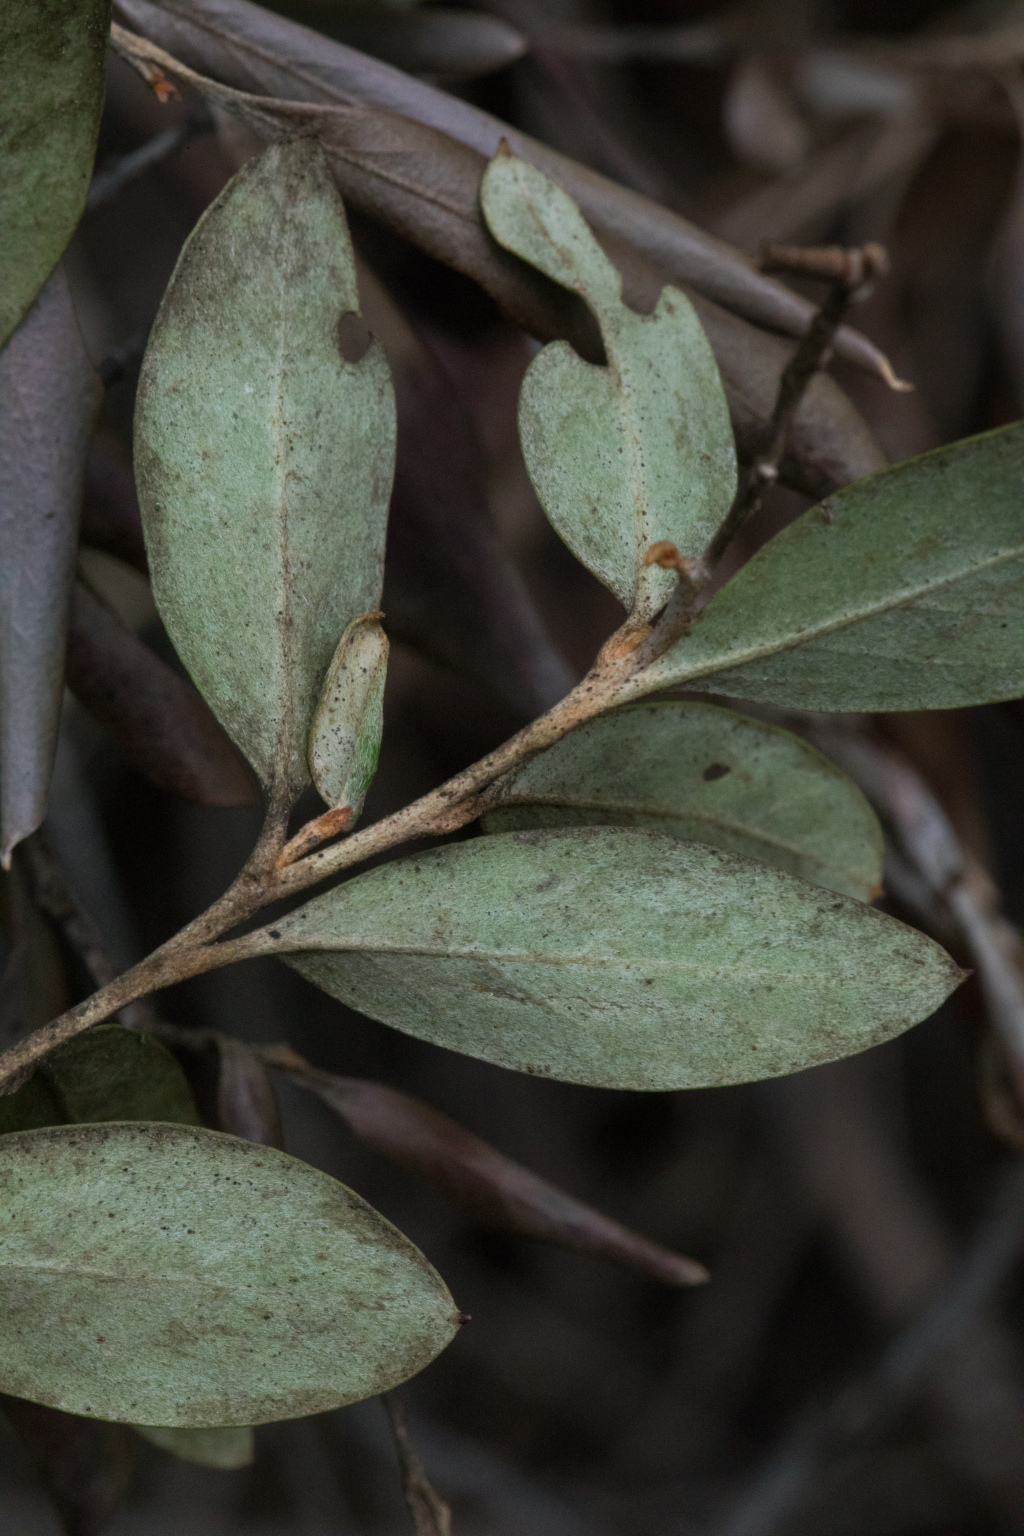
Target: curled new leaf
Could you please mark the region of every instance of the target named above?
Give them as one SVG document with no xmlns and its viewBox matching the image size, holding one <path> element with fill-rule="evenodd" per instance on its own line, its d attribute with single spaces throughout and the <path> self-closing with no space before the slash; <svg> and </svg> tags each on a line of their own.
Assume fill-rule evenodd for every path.
<svg viewBox="0 0 1024 1536">
<path fill-rule="evenodd" d="M 668 600 L 676 580 L 672 572 L 644 564 L 646 552 L 656 541 L 669 541 L 684 555 L 699 557 L 732 503 L 736 485 L 736 461 L 727 405 L 712 351 L 689 301 L 677 289 L 665 289 L 652 315 L 640 315 L 622 304 L 622 279 L 595 239 L 573 201 L 542 172 L 504 150 L 492 159 L 481 185 L 481 205 L 490 230 L 499 243 L 584 299 L 599 322 L 609 367 L 588 364 L 562 342 L 551 343 L 530 365 L 520 395 L 519 426 L 527 468 L 546 514 L 569 546 L 639 619 L 648 620 Z"/>
<path fill-rule="evenodd" d="M 0 141 L 3 145 L 4 169 L 0 182 L 0 348 L 7 341 L 66 247 L 84 206 L 94 156 L 104 94 L 106 46 L 111 0 L 11 0 L 0 8 Z"/>
<path fill-rule="evenodd" d="M 459 1321 L 445 1284 L 413 1245 L 356 1195 L 325 1174 L 273 1149 L 192 1126 L 108 1123 L 18 1133 L 0 1141 L 0 1185 L 5 1215 L 0 1243 L 0 1298 L 6 1322 L 0 1342 L 0 1390 L 67 1411 L 156 1426 L 240 1426 L 321 1412 L 388 1389 L 426 1365 L 451 1340 Z"/>
<path fill-rule="evenodd" d="M 650 1090 L 705 1086 L 769 1077 L 862 1051 L 929 1015 L 959 982 L 961 973 L 945 953 L 926 937 L 867 906 L 755 861 L 648 831 L 593 827 L 499 834 L 413 856 L 371 871 L 307 903 L 263 932 L 263 952 L 285 954 L 296 969 L 345 1003 L 413 1035 L 504 1066 L 597 1086 Z"/>
<path fill-rule="evenodd" d="M 896 465 L 833 495 L 770 540 L 713 599 L 691 631 L 635 680 L 634 693 L 680 684 L 814 710 L 839 711 L 902 711 L 958 707 L 1017 697 L 1024 692 L 1024 649 L 1020 642 L 1024 613 L 1024 423 L 1017 423 Z"/>
<path fill-rule="evenodd" d="M 411 1170 L 464 1206 L 480 1221 L 500 1229 L 611 1259 L 672 1285 L 692 1286 L 709 1278 L 702 1265 L 651 1242 L 531 1172 L 443 1114 L 415 1098 L 383 1084 L 335 1075 L 312 1068 L 287 1048 L 270 1047 L 267 1056 L 301 1086 L 313 1092 L 330 1105 L 355 1135 L 393 1162 Z"/>
<path fill-rule="evenodd" d="M 375 341 L 354 360 L 341 321 L 359 310 L 355 274 L 343 208 L 316 142 L 303 138 L 275 146 L 243 168 L 206 213 L 187 243 L 154 325 L 142 370 L 136 416 L 136 467 L 155 598 L 177 650 L 204 696 L 267 785 L 293 797 L 308 783 L 307 748 L 312 718 L 338 636 L 354 618 L 379 606 L 387 505 L 394 460 L 394 400 L 383 352 Z"/>
<path fill-rule="evenodd" d="M 377 614 L 363 614 L 346 628 L 329 667 L 321 699 L 314 718 L 309 747 L 311 776 L 317 789 L 329 807 L 344 806 L 352 809 L 351 825 L 360 813 L 377 765 L 383 726 L 383 701 L 389 646 Z"/>
<path fill-rule="evenodd" d="M 609 824 L 644 826 L 761 860 L 813 882 L 866 901 L 880 893 L 884 847 L 882 830 L 864 795 L 842 771 L 802 739 L 769 724 L 710 705 L 672 700 L 625 708 L 584 723 L 505 782 L 502 801 L 483 818 L 487 832 L 533 827 Z"/>
</svg>

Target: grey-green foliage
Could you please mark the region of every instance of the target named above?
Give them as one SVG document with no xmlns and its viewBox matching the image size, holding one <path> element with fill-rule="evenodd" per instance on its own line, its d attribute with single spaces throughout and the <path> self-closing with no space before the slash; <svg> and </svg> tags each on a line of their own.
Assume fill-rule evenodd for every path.
<svg viewBox="0 0 1024 1536">
<path fill-rule="evenodd" d="M 251 1464 L 254 1459 L 254 1433 L 250 1426 L 224 1426 L 216 1428 L 193 1428 L 144 1426 L 136 1424 L 132 1428 L 146 1440 L 182 1460 L 221 1470 L 234 1470 Z"/>
<path fill-rule="evenodd" d="M 240 1426 L 320 1412 L 389 1389 L 427 1364 L 451 1340 L 459 1322 L 445 1284 L 415 1247 L 358 1196 L 322 1172 L 273 1149 L 196 1127 L 140 1123 L 107 1123 L 20 1132 L 0 1140 L 0 1197 L 5 1215 L 0 1236 L 0 1390 L 73 1413 L 156 1426 Z"/>
<path fill-rule="evenodd" d="M 347 1004 L 420 1038 L 508 1067 L 582 1083 L 629 1089 L 676 1089 L 765 1078 L 850 1054 L 883 1041 L 931 1013 L 960 981 L 958 968 L 933 941 L 875 910 L 758 862 L 646 830 L 585 828 L 496 834 L 381 866 L 317 898 L 268 929 L 267 950 L 287 953 L 298 971 Z"/>
<path fill-rule="evenodd" d="M 184 249 L 155 323 L 142 370 L 136 416 L 136 468 L 155 597 L 174 644 L 198 686 L 264 780 L 294 795 L 310 781 L 307 754 L 310 729 L 328 665 L 344 630 L 353 619 L 379 606 L 387 509 L 394 463 L 395 407 L 387 364 L 377 341 L 355 362 L 343 356 L 339 321 L 359 309 L 354 264 L 343 208 L 317 142 L 304 138 L 274 146 L 242 169 L 201 219 Z"/>
<path fill-rule="evenodd" d="M 377 615 L 369 614 L 352 621 L 342 637 L 329 668 L 312 727 L 309 754 L 312 780 L 328 806 L 350 806 L 353 812 L 352 822 L 359 816 L 377 765 L 383 726 L 383 703 L 389 645 Z"/>
<path fill-rule="evenodd" d="M 665 701 L 626 707 L 583 724 L 504 783 L 502 801 L 483 818 L 487 832 L 533 827 L 610 824 L 644 826 L 761 860 L 820 885 L 863 900 L 872 900 L 880 891 L 884 846 L 882 828 L 862 793 L 833 763 L 796 735 L 764 722 L 700 702 Z"/>
<path fill-rule="evenodd" d="M 552 343 L 534 359 L 524 379 L 519 406 L 519 426 L 528 472 L 549 519 L 580 560 L 640 618 L 648 620 L 669 597 L 676 579 L 671 572 L 643 564 L 646 551 L 655 541 L 670 540 L 683 555 L 699 556 L 729 509 L 736 487 L 735 453 L 727 405 L 714 357 L 689 300 L 674 288 L 665 288 L 653 315 L 639 315 L 621 302 L 621 277 L 596 241 L 574 202 L 540 170 L 507 152 L 498 151 L 482 179 L 481 204 L 490 231 L 501 244 L 585 299 L 600 325 L 608 367 L 587 364 L 563 340 Z"/>
<path fill-rule="evenodd" d="M 1024 686 L 1024 425 L 1019 422 L 896 465 L 834 494 L 774 537 L 717 594 L 691 631 L 637 679 L 635 693 L 679 684 L 819 711 L 884 711 L 953 708 L 1020 696 Z"/>
<path fill-rule="evenodd" d="M 105 87 L 105 60 L 111 0 L 5 0 L 0 7 L 0 143 L 3 147 L 3 172 L 0 176 L 0 348 L 5 344 L 66 247 L 83 208 L 93 163 Z"/>
</svg>

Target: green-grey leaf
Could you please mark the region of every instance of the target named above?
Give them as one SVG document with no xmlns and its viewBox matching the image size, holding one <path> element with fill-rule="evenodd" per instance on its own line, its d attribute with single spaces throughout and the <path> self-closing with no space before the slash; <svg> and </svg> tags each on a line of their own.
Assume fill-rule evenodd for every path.
<svg viewBox="0 0 1024 1536">
<path fill-rule="evenodd" d="M 6 0 L 0 8 L 0 149 L 5 167 L 0 182 L 0 348 L 5 344 L 66 247 L 83 209 L 94 158 L 105 86 L 105 58 L 111 0 Z"/>
<path fill-rule="evenodd" d="M 308 783 L 307 748 L 313 715 L 337 640 L 351 620 L 379 606 L 387 508 L 394 462 L 396 409 L 386 361 L 376 340 L 356 362 L 338 322 L 359 309 L 355 273 L 344 211 L 316 141 L 302 138 L 276 145 L 244 167 L 205 214 L 186 245 L 159 312 L 144 361 L 136 417 L 136 467 L 155 595 L 174 644 L 201 691 L 264 780 L 296 793 Z"/>
<path fill-rule="evenodd" d="M 329 806 L 350 806 L 353 811 L 350 827 L 361 811 L 377 765 L 383 726 L 383 703 L 389 645 L 376 614 L 366 614 L 353 621 L 344 632 L 329 668 L 322 696 L 315 715 L 310 742 L 310 771 L 316 788 Z"/>
<path fill-rule="evenodd" d="M 235 1470 L 252 1464 L 254 1457 L 254 1435 L 251 1427 L 185 1428 L 133 1425 L 135 1431 L 148 1441 L 181 1460 L 222 1470 Z"/>
<path fill-rule="evenodd" d="M 830 889 L 866 901 L 879 894 L 885 841 L 877 818 L 860 790 L 827 758 L 797 736 L 765 722 L 698 702 L 663 701 L 626 707 L 584 723 L 505 782 L 503 800 L 482 819 L 488 833 L 534 827 L 613 824 L 646 827 L 758 859 Z"/>
<path fill-rule="evenodd" d="M 279 1151 L 201 1128 L 166 1124 L 110 1123 L 23 1132 L 0 1140 L 0 1192 L 4 1213 L 0 1242 L 0 1390 L 73 1413 L 125 1422 L 197 1428 L 259 1423 L 327 1410 L 389 1389 L 423 1367 L 451 1340 L 459 1321 L 446 1286 L 417 1249 L 364 1201 L 329 1176 Z"/>
<path fill-rule="evenodd" d="M 64 1123 L 67 1118 L 53 1090 L 37 1070 L 12 1094 L 0 1096 L 0 1135 Z"/>
<path fill-rule="evenodd" d="M 380 867 L 320 896 L 283 919 L 267 935 L 267 951 L 313 951 L 288 957 L 301 973 L 347 1004 L 420 1038 L 508 1067 L 577 1082 L 626 1089 L 677 1089 L 766 1078 L 854 1053 L 885 1040 L 933 1012 L 962 976 L 939 945 L 874 909 L 755 861 L 645 830 L 586 828 L 505 833 L 453 845 Z"/>
<path fill-rule="evenodd" d="M 643 563 L 650 545 L 667 539 L 685 556 L 699 556 L 729 509 L 736 488 L 736 460 L 727 404 L 713 354 L 691 304 L 681 292 L 666 287 L 653 314 L 642 316 L 621 303 L 621 278 L 593 236 L 575 203 L 539 169 L 501 149 L 488 166 L 481 186 L 481 205 L 490 231 L 498 242 L 583 298 L 599 321 L 609 366 L 587 364 L 562 340 L 550 344 L 534 359 L 524 379 L 519 404 L 519 428 L 528 472 L 550 521 L 578 558 L 640 618 L 649 619 L 672 593 L 674 573 Z"/>
<path fill-rule="evenodd" d="M 677 684 L 814 710 L 837 711 L 896 711 L 961 707 L 1020 696 L 1024 689 L 1024 425 L 1017 423 L 903 463 L 842 489 L 774 537 L 716 595 L 690 633 L 636 679 L 632 692 L 640 693 Z"/>
<path fill-rule="evenodd" d="M 65 1119 L 78 1123 L 123 1120 L 171 1121 L 198 1125 L 199 1118 L 189 1085 L 175 1057 L 157 1040 L 114 1023 L 94 1028 L 67 1041 L 48 1056 L 39 1069 L 62 1106 Z"/>
</svg>

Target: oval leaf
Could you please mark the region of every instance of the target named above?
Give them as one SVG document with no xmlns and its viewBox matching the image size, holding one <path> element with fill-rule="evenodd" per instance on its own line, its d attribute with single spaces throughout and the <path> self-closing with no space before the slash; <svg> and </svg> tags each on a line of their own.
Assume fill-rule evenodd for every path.
<svg viewBox="0 0 1024 1536">
<path fill-rule="evenodd" d="M 0 8 L 0 140 L 4 147 L 4 170 L 0 182 L 0 348 L 13 332 L 66 247 L 83 209 L 94 158 L 105 86 L 105 60 L 111 0 L 13 0 Z"/>
<path fill-rule="evenodd" d="M 199 1124 L 199 1116 L 184 1072 L 169 1050 L 153 1038 L 117 1024 L 105 1024 L 70 1039 L 53 1051 L 38 1069 L 57 1098 L 68 1121 L 85 1122 L 148 1120 Z"/>
<path fill-rule="evenodd" d="M 378 868 L 311 901 L 267 930 L 267 951 L 326 951 L 289 959 L 301 973 L 347 1004 L 415 1036 L 504 1066 L 597 1086 L 660 1090 L 714 1085 L 770 1077 L 851 1054 L 887 1039 L 931 1013 L 962 979 L 953 961 L 931 940 L 873 909 L 751 860 L 643 830 L 588 828 L 508 833 L 453 845 Z"/>
<path fill-rule="evenodd" d="M 499 832 L 524 828 L 613 824 L 646 827 L 764 861 L 815 883 L 868 902 L 880 893 L 885 841 L 879 822 L 860 789 L 828 759 L 800 738 L 767 723 L 702 703 L 665 701 L 622 709 L 586 722 L 539 756 L 505 786 L 504 800 L 482 818 L 486 832 Z"/>
<path fill-rule="evenodd" d="M 353 810 L 350 827 L 361 811 L 377 766 L 383 727 L 383 703 L 389 646 L 376 614 L 366 614 L 353 621 L 344 633 L 329 668 L 322 696 L 314 720 L 310 743 L 310 769 L 315 786 L 329 807 L 348 806 Z"/>
<path fill-rule="evenodd" d="M 451 1340 L 459 1321 L 443 1281 L 414 1246 L 358 1196 L 327 1175 L 276 1150 L 204 1129 L 162 1124 L 103 1124 L 22 1132 L 0 1141 L 0 1186 L 5 1214 L 0 1245 L 0 1299 L 6 1323 L 0 1341 L 0 1390 L 65 1410 L 117 1421 L 196 1428 L 259 1423 L 327 1410 L 389 1389 L 426 1365 Z"/>
<path fill-rule="evenodd" d="M 716 595 L 690 633 L 634 681 L 634 694 L 679 684 L 814 710 L 871 712 L 953 708 L 1018 697 L 1024 690 L 1024 423 L 1016 423 L 902 463 L 841 490 L 775 536 Z"/>
<path fill-rule="evenodd" d="M 671 595 L 676 579 L 674 573 L 643 563 L 650 545 L 667 539 L 684 555 L 700 556 L 730 506 L 736 489 L 736 460 L 727 404 L 713 354 L 690 302 L 677 289 L 665 288 L 653 314 L 641 316 L 621 303 L 621 277 L 596 241 L 574 202 L 542 172 L 505 150 L 491 160 L 481 185 L 481 207 L 497 242 L 584 298 L 600 325 L 609 366 L 600 368 L 582 360 L 566 342 L 553 342 L 535 358 L 524 379 L 519 404 L 519 427 L 527 468 L 539 498 L 554 527 L 577 556 L 638 617 L 649 620 Z"/>
<path fill-rule="evenodd" d="M 394 399 L 384 354 L 375 340 L 357 362 L 341 320 L 359 309 L 355 275 L 344 211 L 317 143 L 303 138 L 275 146 L 245 166 L 208 210 L 187 243 L 159 312 L 143 364 L 136 417 L 136 459 L 140 498 L 156 600 L 176 648 L 201 691 L 268 786 L 279 785 L 296 795 L 308 782 L 307 747 L 313 715 L 338 637 L 355 617 L 379 606 L 386 518 L 395 449 Z"/>
<path fill-rule="evenodd" d="M 181 1460 L 222 1470 L 235 1470 L 252 1464 L 255 1452 L 252 1427 L 183 1428 L 133 1425 L 134 1430 L 146 1440 Z"/>
</svg>

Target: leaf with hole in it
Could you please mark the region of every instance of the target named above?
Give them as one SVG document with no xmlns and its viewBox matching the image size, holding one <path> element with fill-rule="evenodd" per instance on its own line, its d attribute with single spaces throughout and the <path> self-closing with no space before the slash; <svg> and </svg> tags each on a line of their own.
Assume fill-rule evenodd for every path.
<svg viewBox="0 0 1024 1536">
<path fill-rule="evenodd" d="M 627 707 L 584 723 L 505 782 L 502 801 L 483 817 L 485 831 L 496 832 L 525 828 L 611 824 L 646 827 L 758 859 L 812 882 L 868 902 L 880 893 L 885 842 L 877 818 L 860 790 L 839 768 L 800 738 L 768 723 L 699 702 L 664 701 Z"/>
<path fill-rule="evenodd" d="M 18 325 L 67 245 L 83 210 L 93 163 L 105 88 L 105 62 L 111 0 L 8 0 L 0 9 L 0 141 L 3 145 L 4 168 L 0 183 L 0 348 Z"/>
<path fill-rule="evenodd" d="M 254 1459 L 254 1435 L 251 1427 L 239 1426 L 194 1429 L 177 1427 L 144 1426 L 136 1424 L 132 1426 L 139 1435 L 162 1450 L 184 1461 L 221 1470 L 233 1470 L 251 1465 Z"/>
<path fill-rule="evenodd" d="M 308 783 L 307 747 L 314 712 L 338 638 L 353 619 L 379 606 L 387 506 L 394 461 L 395 419 L 393 391 L 380 344 L 356 345 L 358 294 L 345 215 L 318 144 L 308 138 L 275 145 L 241 170 L 202 218 L 183 251 L 154 326 L 142 370 L 136 416 L 136 467 L 155 597 L 173 642 L 197 685 L 265 782 L 295 795 Z"/>
<path fill-rule="evenodd" d="M 675 289 L 665 288 L 652 315 L 639 315 L 621 302 L 621 277 L 598 244 L 574 202 L 539 169 L 501 149 L 488 166 L 481 187 L 481 207 L 495 240 L 585 300 L 599 322 L 609 366 L 597 367 L 582 360 L 564 341 L 550 343 L 532 363 L 523 382 L 519 407 L 520 434 L 529 475 L 550 521 L 578 558 L 640 618 L 649 620 L 672 593 L 675 573 L 643 564 L 649 546 L 666 539 L 685 556 L 699 556 L 729 509 L 736 488 L 736 460 L 728 409 L 714 357 L 689 300 Z"/>
<path fill-rule="evenodd" d="M 377 765 L 383 726 L 383 703 L 389 645 L 376 613 L 355 618 L 346 630 L 332 659 L 313 723 L 310 742 L 310 769 L 314 784 L 328 806 L 351 806 L 350 828 L 360 813 Z"/>
<path fill-rule="evenodd" d="M 899 711 L 961 707 L 1020 696 L 1024 688 L 1024 425 L 1016 423 L 891 467 L 834 494 L 774 537 L 714 597 L 691 631 L 631 684 L 633 694 L 679 685 L 825 711 Z"/>
<path fill-rule="evenodd" d="M 874 909 L 750 859 L 644 830 L 585 828 L 498 834 L 416 855 L 363 874 L 287 915 L 264 933 L 265 953 L 284 953 L 294 968 L 348 1005 L 415 1036 L 503 1066 L 597 1086 L 634 1089 L 674 1089 L 761 1079 L 852 1054 L 887 1039 L 933 1012 L 962 978 L 953 961 L 933 941 Z"/>
<path fill-rule="evenodd" d="M 253 1424 L 325 1411 L 389 1389 L 425 1366 L 453 1337 L 459 1319 L 443 1281 L 414 1246 L 364 1201 L 326 1174 L 273 1149 L 200 1128 L 167 1124 L 107 1123 L 24 1132 L 0 1140 L 0 1192 L 5 1216 L 0 1241 L 0 1301 L 5 1321 L 0 1341 L 0 1391 L 70 1411 L 117 1421 L 194 1428 Z"/>
</svg>

